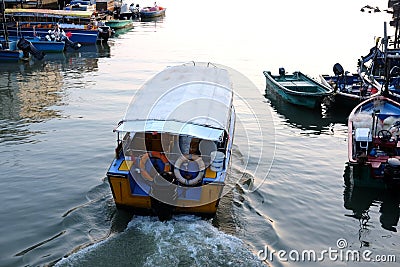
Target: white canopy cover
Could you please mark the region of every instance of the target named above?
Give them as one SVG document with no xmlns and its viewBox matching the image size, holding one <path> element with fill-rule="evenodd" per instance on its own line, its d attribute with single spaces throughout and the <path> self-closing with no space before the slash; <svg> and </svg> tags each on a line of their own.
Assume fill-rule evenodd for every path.
<svg viewBox="0 0 400 267">
<path fill-rule="evenodd" d="M 132 132 L 150 131 L 165 132 L 177 134 L 185 134 L 211 140 L 218 140 L 221 136 L 224 130 L 228 130 L 232 108 L 233 93 L 230 78 L 227 70 L 210 65 L 196 63 L 191 65 L 181 65 L 167 68 L 145 83 L 134 96 L 128 107 L 122 123 L 118 126 L 117 131 Z"/>
</svg>

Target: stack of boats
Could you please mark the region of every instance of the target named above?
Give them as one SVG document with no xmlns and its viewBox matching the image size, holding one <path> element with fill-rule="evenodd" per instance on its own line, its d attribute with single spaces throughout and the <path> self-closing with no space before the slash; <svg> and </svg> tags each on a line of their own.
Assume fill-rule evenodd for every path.
<svg viewBox="0 0 400 267">
<path fill-rule="evenodd" d="M 397 38 L 393 44 L 393 48 L 389 48 L 389 41 L 385 22 L 384 27 L 384 37 L 378 39 L 375 45 L 368 54 L 359 60 L 357 73 L 353 74 L 344 71 L 341 65 L 336 63 L 333 68 L 334 75 L 320 75 L 321 81 L 314 80 L 299 72 L 288 75 L 282 67 L 279 71 L 279 75 L 273 75 L 268 71 L 264 71 L 267 95 L 273 93 L 279 95 L 285 100 L 293 104 L 310 108 L 319 107 L 324 98 L 329 98 L 330 107 L 342 109 L 350 108 L 351 110 L 348 120 L 348 156 L 354 185 L 391 188 L 396 190 L 400 188 L 400 60 L 400 51 Z"/>
<path fill-rule="evenodd" d="M 117 2 L 122 4 L 119 8 L 112 1 L 97 1 L 74 0 L 62 10 L 18 8 L 6 9 L 3 1 L 1 7 L 1 23 L 3 30 L 0 34 L 0 60 L 13 61 L 18 60 L 31 54 L 36 58 L 42 59 L 45 53 L 54 52 L 62 52 L 70 48 L 75 50 L 79 49 L 81 45 L 93 45 L 97 43 L 106 43 L 116 30 L 134 27 L 132 19 L 141 17 L 148 19 L 161 17 L 165 15 L 165 8 L 157 6 L 139 8 L 139 5 L 132 2 L 128 7 L 127 2 Z M 28 47 L 28 42 L 30 49 L 21 50 L 22 46 Z M 22 38 L 21 44 L 19 49 L 17 45 Z"/>
</svg>

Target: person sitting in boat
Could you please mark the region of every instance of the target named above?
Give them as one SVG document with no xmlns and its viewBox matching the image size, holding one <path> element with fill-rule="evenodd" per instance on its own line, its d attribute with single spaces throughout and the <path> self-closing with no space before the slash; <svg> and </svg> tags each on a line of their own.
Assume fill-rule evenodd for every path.
<svg viewBox="0 0 400 267">
<path fill-rule="evenodd" d="M 75 49 L 76 50 L 80 48 L 81 46 L 81 44 L 72 42 L 62 29 L 60 28 L 59 24 L 56 24 L 53 30 L 49 30 L 48 32 L 49 34 L 44 37 L 49 41 L 59 41 L 57 42 L 63 41 L 69 46 Z"/>
<path fill-rule="evenodd" d="M 137 18 L 138 18 L 139 14 L 139 4 L 136 4 L 136 7 L 134 3 L 131 3 L 130 7 L 129 5 L 129 10 L 131 14 L 132 19 Z"/>
<path fill-rule="evenodd" d="M 154 2 L 154 6 L 149 9 L 151 11 L 158 11 L 159 9 L 159 8 L 156 2 Z"/>
<path fill-rule="evenodd" d="M 64 31 L 60 29 L 59 24 L 55 24 L 55 25 L 53 29 L 48 31 L 49 35 L 46 35 L 46 39 L 50 41 L 60 41 L 64 33 L 65 38 L 66 37 Z"/>
</svg>

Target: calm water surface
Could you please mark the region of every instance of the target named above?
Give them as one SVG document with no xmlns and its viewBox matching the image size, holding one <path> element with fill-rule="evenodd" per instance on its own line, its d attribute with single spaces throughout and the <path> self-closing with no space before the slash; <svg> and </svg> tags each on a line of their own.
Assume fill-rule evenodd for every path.
<svg viewBox="0 0 400 267">
<path fill-rule="evenodd" d="M 56 264 L 60 266 L 232 266 L 353 266 L 357 263 L 326 259 L 322 262 L 279 260 L 275 254 L 264 261 L 257 260 L 257 252 L 262 249 L 292 251 L 338 249 L 337 240 L 345 239 L 348 249 L 363 251 L 371 250 L 374 255 L 396 255 L 400 262 L 399 212 L 399 195 L 384 191 L 348 187 L 346 112 L 325 110 L 313 112 L 289 105 L 273 95 L 264 96 L 265 82 L 262 70 L 277 72 L 282 65 L 289 72 L 300 70 L 314 77 L 332 72 L 333 63 L 340 62 L 346 70 L 355 71 L 357 59 L 368 52 L 374 41 L 374 36 L 382 36 L 385 15 L 361 13 L 359 9 L 367 3 L 385 8 L 387 1 L 296 1 L 250 1 L 247 6 L 229 1 L 177 1 L 158 2 L 167 8 L 167 17 L 157 22 L 135 22 L 135 28 L 109 41 L 109 45 L 89 47 L 62 55 L 51 55 L 43 62 L 0 65 L 0 199 L 1 203 L 0 232 L 0 266 L 36 266 Z M 162 223 L 151 217 L 140 217 L 116 210 L 105 174 L 114 154 L 115 138 L 112 130 L 123 116 L 130 99 L 140 85 L 167 66 L 180 64 L 191 60 L 223 64 L 231 71 L 235 88 L 235 102 L 238 118 L 229 187 L 231 191 L 223 198 L 216 218 L 209 222 L 193 216 L 175 216 L 170 222 Z M 364 264 L 364 266 L 378 266 L 377 262 Z M 386 266 L 397 266 L 393 263 L 380 264 Z"/>
</svg>

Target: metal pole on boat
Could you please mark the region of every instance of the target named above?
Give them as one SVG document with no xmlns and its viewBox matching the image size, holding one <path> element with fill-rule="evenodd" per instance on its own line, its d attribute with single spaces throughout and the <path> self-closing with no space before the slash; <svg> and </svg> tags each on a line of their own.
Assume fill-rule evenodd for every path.
<svg viewBox="0 0 400 267">
<path fill-rule="evenodd" d="M 2 13 L 2 19 L 3 29 L 5 37 L 5 40 L 8 45 L 9 38 L 8 40 L 8 33 L 6 25 L 5 8 L 5 2 L 6 1 L 2 0 L 2 9 L 1 7 Z"/>
<path fill-rule="evenodd" d="M 399 28 L 399 20 L 396 20 L 395 33 L 394 48 L 398 48 L 398 43 L 397 43 Z"/>
<path fill-rule="evenodd" d="M 387 24 L 388 23 L 384 22 L 384 49 L 385 67 L 385 82 L 384 91 L 381 93 L 385 96 L 388 96 L 388 90 L 390 75 L 389 71 L 390 71 L 389 65 L 390 61 L 388 58 L 387 54 L 388 52 L 388 43 L 387 28 Z"/>
</svg>

